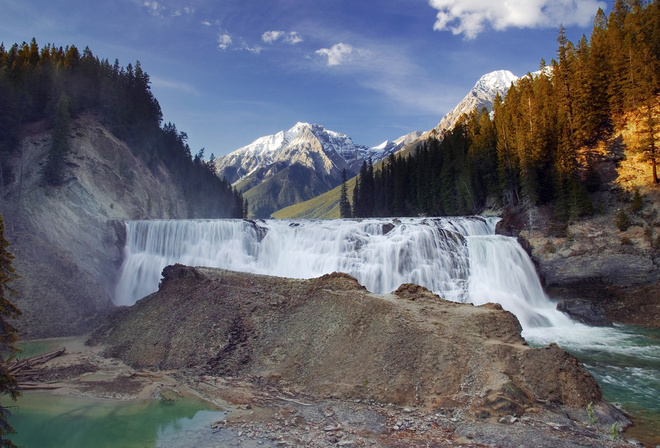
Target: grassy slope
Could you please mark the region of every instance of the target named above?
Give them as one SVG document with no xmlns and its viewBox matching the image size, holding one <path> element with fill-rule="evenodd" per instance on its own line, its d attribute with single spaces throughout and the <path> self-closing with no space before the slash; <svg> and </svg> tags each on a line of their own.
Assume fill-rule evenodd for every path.
<svg viewBox="0 0 660 448">
<path fill-rule="evenodd" d="M 272 217 L 276 219 L 336 219 L 340 217 L 339 203 L 341 192 L 341 184 L 339 186 L 325 193 L 306 201 L 284 208 L 272 213 Z M 351 200 L 357 177 L 347 180 L 349 202 Z M 417 145 L 410 145 L 396 154 L 406 158 Z M 375 170 L 380 169 L 385 162 L 385 159 L 373 165 Z"/>
<path fill-rule="evenodd" d="M 292 205 L 272 213 L 272 217 L 278 219 L 291 219 L 295 218 L 308 219 L 333 219 L 340 218 L 339 204 L 341 192 L 341 184 L 334 189 L 304 202 Z M 357 176 L 347 181 L 348 194 L 351 199 Z"/>
</svg>

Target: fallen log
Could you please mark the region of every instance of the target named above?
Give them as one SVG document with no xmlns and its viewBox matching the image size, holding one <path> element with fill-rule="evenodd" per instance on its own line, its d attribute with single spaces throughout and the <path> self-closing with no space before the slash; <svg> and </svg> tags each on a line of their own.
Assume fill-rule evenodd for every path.
<svg viewBox="0 0 660 448">
<path fill-rule="evenodd" d="M 42 354 L 33 356 L 19 360 L 9 366 L 9 373 L 13 375 L 22 370 L 26 369 L 30 369 L 37 365 L 43 364 L 57 357 L 64 355 L 66 352 L 66 348 L 63 348 Z"/>
<path fill-rule="evenodd" d="M 61 388 L 62 386 L 55 385 L 39 384 L 19 384 L 18 387 L 21 390 L 52 390 Z"/>
</svg>

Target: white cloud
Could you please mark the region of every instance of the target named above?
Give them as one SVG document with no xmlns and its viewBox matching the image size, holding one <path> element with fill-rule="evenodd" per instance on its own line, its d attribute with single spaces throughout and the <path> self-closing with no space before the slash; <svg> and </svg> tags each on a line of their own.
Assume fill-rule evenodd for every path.
<svg viewBox="0 0 660 448">
<path fill-rule="evenodd" d="M 275 42 L 281 38 L 285 33 L 282 31 L 268 31 L 264 33 L 263 32 L 262 38 L 263 42 L 271 44 Z"/>
<path fill-rule="evenodd" d="M 318 49 L 315 53 L 320 56 L 326 61 L 328 66 L 336 66 L 344 64 L 351 60 L 362 51 L 349 44 L 339 43 L 329 48 Z"/>
<path fill-rule="evenodd" d="M 449 30 L 454 34 L 463 34 L 466 39 L 473 39 L 489 26 L 498 31 L 504 30 L 510 27 L 526 28 L 545 27 L 556 27 L 562 24 L 568 26 L 572 25 L 587 26 L 592 21 L 597 9 L 607 7 L 603 2 L 595 0 L 429 0 L 430 6 L 438 10 L 437 19 L 434 25 L 434 30 L 442 31 Z"/>
<path fill-rule="evenodd" d="M 151 14 L 156 17 L 160 17 L 162 13 L 166 8 L 157 2 L 155 1 L 151 2 L 146 0 L 143 4 L 143 6 L 147 8 L 147 11 Z"/>
<path fill-rule="evenodd" d="M 228 34 L 220 34 L 218 38 L 218 46 L 221 50 L 225 50 L 229 48 L 229 47 L 232 43 L 232 39 L 230 35 Z"/>
<path fill-rule="evenodd" d="M 290 32 L 285 38 L 285 42 L 289 43 L 293 45 L 303 42 L 303 38 L 300 36 L 298 32 Z"/>
<path fill-rule="evenodd" d="M 294 31 L 293 32 L 277 31 L 267 31 L 263 33 L 262 38 L 263 42 L 270 44 L 274 43 L 281 39 L 284 42 L 294 45 L 304 41 L 303 40 L 299 33 Z"/>
<path fill-rule="evenodd" d="M 258 45 L 253 46 L 249 46 L 247 43 L 243 42 L 241 46 L 237 49 L 247 51 L 256 54 L 260 54 L 262 47 Z"/>
<path fill-rule="evenodd" d="M 149 13 L 155 17 L 163 18 L 168 17 L 179 17 L 183 15 L 189 15 L 194 13 L 196 9 L 189 7 L 185 7 L 181 9 L 172 9 L 170 4 L 169 8 L 165 3 L 169 3 L 167 0 L 159 1 L 144 1 L 142 5 L 146 8 Z"/>
<path fill-rule="evenodd" d="M 234 39 L 228 32 L 221 30 L 218 39 L 218 48 L 221 50 L 247 51 L 255 54 L 259 54 L 263 48 L 258 45 L 251 46 L 241 37 Z"/>
<path fill-rule="evenodd" d="M 205 20 L 201 21 L 202 26 L 203 25 L 211 27 L 210 26 L 212 25 L 210 21 L 206 20 Z"/>
</svg>

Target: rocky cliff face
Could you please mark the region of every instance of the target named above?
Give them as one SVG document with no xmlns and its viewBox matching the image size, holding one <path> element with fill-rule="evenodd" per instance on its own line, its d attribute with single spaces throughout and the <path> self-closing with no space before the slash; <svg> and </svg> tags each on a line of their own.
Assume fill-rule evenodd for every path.
<svg viewBox="0 0 660 448">
<path fill-rule="evenodd" d="M 368 292 L 347 274 L 330 274 L 317 279 L 297 280 L 175 265 L 166 268 L 160 290 L 127 309 L 120 309 L 92 336 L 92 342 L 109 344 L 108 354 L 122 359 L 136 368 L 189 369 L 203 375 L 226 376 L 246 376 L 286 384 L 296 390 L 323 396 L 343 398 L 360 398 L 433 409 L 441 407 L 462 408 L 476 415 L 519 415 L 544 403 L 580 409 L 591 403 L 602 403 L 601 392 L 595 380 L 575 358 L 556 346 L 532 349 L 521 339 L 518 319 L 498 305 L 488 304 L 480 307 L 445 301 L 419 286 L 406 284 L 390 295 L 379 296 Z"/>
<path fill-rule="evenodd" d="M 182 196 L 164 167 L 158 166 L 151 169 L 138 159 L 124 143 L 118 140 L 92 116 L 83 116 L 73 122 L 69 138 L 71 151 L 67 159 L 64 185 L 57 187 L 44 186 L 42 171 L 51 142 L 50 131 L 44 123 L 26 126 L 20 149 L 11 159 L 2 161 L 4 174 L 0 203 L 0 211 L 4 216 L 12 251 L 16 257 L 15 268 L 22 277 L 13 284 L 20 294 L 15 301 L 24 314 L 16 323 L 24 337 L 59 336 L 83 332 L 89 329 L 96 314 L 112 306 L 111 297 L 112 287 L 123 247 L 123 220 L 185 217 L 186 209 Z"/>
</svg>

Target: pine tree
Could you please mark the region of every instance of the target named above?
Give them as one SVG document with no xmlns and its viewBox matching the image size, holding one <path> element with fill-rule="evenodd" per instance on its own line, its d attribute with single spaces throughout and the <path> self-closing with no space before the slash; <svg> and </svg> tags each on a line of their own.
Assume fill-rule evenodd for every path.
<svg viewBox="0 0 660 448">
<path fill-rule="evenodd" d="M 644 117 L 640 130 L 642 135 L 641 142 L 641 151 L 644 153 L 645 159 L 651 161 L 652 173 L 652 180 L 654 184 L 660 183 L 657 170 L 659 145 L 657 136 L 660 130 L 660 121 L 656 115 L 657 102 L 652 100 L 654 100 L 654 96 L 648 95 L 646 99 L 647 105 L 645 109 Z"/>
<path fill-rule="evenodd" d="M 360 176 L 357 176 L 353 192 L 353 202 L 352 217 L 362 217 L 362 213 L 360 207 Z"/>
<path fill-rule="evenodd" d="M 351 218 L 351 205 L 348 199 L 347 176 L 346 171 L 344 168 L 342 171 L 342 182 L 340 200 L 339 206 L 340 208 L 340 218 Z"/>
<path fill-rule="evenodd" d="M 13 255 L 8 249 L 9 244 L 4 235 L 4 220 L 0 214 L 0 393 L 7 395 L 13 400 L 17 399 L 19 395 L 18 383 L 8 370 L 8 364 L 14 357 L 17 351 L 15 344 L 17 340 L 17 330 L 7 320 L 14 319 L 21 315 L 20 310 L 8 299 L 17 293 L 7 284 L 19 277 L 12 266 Z M 0 405 L 0 447 L 15 447 L 13 443 L 6 439 L 6 435 L 14 433 L 14 429 L 8 422 L 8 418 L 11 414 L 6 406 Z"/>
<path fill-rule="evenodd" d="M 245 198 L 242 205 L 242 211 L 241 216 L 243 219 L 247 219 L 248 218 L 249 208 L 249 203 L 247 198 Z"/>
</svg>

